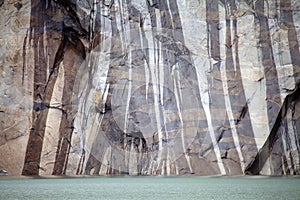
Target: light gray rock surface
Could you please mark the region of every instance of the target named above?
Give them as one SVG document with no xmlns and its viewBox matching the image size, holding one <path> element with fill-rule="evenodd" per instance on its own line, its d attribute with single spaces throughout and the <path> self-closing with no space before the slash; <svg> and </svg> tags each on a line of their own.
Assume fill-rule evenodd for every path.
<svg viewBox="0 0 300 200">
<path fill-rule="evenodd" d="M 299 49 L 300 3 L 296 0 L 259 0 L 255 1 L 215 0 L 129 0 L 40 1 L 0 0 L 0 168 L 5 169 L 12 175 L 80 175 L 119 174 L 140 175 L 181 175 L 185 174 L 216 175 L 264 174 L 268 175 L 299 174 L 300 121 L 299 88 L 300 54 Z"/>
</svg>

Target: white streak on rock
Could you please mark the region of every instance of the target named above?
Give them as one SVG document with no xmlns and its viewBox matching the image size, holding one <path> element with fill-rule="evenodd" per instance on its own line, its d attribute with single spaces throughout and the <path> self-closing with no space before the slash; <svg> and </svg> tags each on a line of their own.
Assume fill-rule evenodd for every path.
<svg viewBox="0 0 300 200">
<path fill-rule="evenodd" d="M 190 157 L 188 155 L 186 151 L 185 138 L 184 129 L 183 118 L 180 105 L 182 104 L 182 93 L 180 89 L 182 87 L 180 83 L 180 76 L 178 71 L 177 69 L 174 73 L 175 76 L 176 74 L 176 77 L 174 77 L 174 92 L 176 100 L 178 113 L 180 119 L 181 127 L 180 134 L 181 132 L 181 139 L 183 151 L 187 162 L 191 173 L 192 172 L 193 172 L 192 166 L 190 161 Z M 177 79 L 177 83 L 176 81 Z"/>
<path fill-rule="evenodd" d="M 183 33 L 185 39 L 185 43 L 192 53 L 195 52 L 207 52 L 206 47 L 207 37 L 206 28 L 206 24 L 201 15 L 206 10 L 202 8 L 201 12 L 197 10 L 199 12 L 191 13 L 189 11 L 189 4 L 196 6 L 200 3 L 196 0 L 192 0 L 187 3 L 180 1 L 178 7 L 180 16 L 182 20 Z M 222 175 L 225 175 L 226 173 L 221 157 L 220 151 L 217 142 L 213 128 L 212 122 L 209 105 L 209 94 L 208 92 L 209 88 L 207 82 L 207 78 L 206 74 L 209 70 L 209 60 L 205 54 L 197 54 L 192 56 L 193 58 L 197 74 L 199 89 L 200 94 L 203 107 L 207 119 L 208 127 L 208 133 L 212 143 L 217 160 L 218 166 Z M 190 20 L 195 18 L 198 20 Z M 200 42 L 194 42 L 198 40 Z"/>
<path fill-rule="evenodd" d="M 220 71 L 222 83 L 223 87 L 224 101 L 229 122 L 231 129 L 232 136 L 234 145 L 238 155 L 240 164 L 242 171 L 244 171 L 245 167 L 245 163 L 240 144 L 239 139 L 239 138 L 235 124 L 235 120 L 233 114 L 228 90 L 227 79 L 225 64 L 222 60 L 220 66 Z M 220 22 L 220 27 L 222 27 L 220 31 L 220 43 L 225 45 L 226 41 L 226 24 L 225 20 Z M 220 45 L 221 59 L 226 59 L 226 46 L 224 45 Z M 220 14 L 220 19 L 224 19 L 226 18 L 226 14 L 224 9 L 219 5 Z M 233 42 L 233 38 L 229 38 L 231 39 L 229 40 Z M 232 25 L 231 23 L 231 27 L 233 27 Z M 233 55 L 235 55 L 234 52 Z M 236 67 L 235 64 L 234 67 Z"/>
<path fill-rule="evenodd" d="M 221 62 L 221 66 L 220 68 L 223 86 L 224 96 L 225 103 L 226 109 L 228 115 L 229 121 L 231 127 L 232 133 L 232 137 L 234 142 L 235 148 L 237 152 L 239 157 L 242 170 L 243 172 L 245 168 L 245 162 L 243 157 L 239 140 L 239 138 L 235 124 L 235 120 L 233 116 L 230 100 L 228 90 L 227 80 L 226 71 L 225 67 L 223 62 Z"/>
<path fill-rule="evenodd" d="M 265 125 L 268 124 L 267 107 L 265 99 L 266 97 L 266 83 L 264 77 L 264 71 L 262 66 L 259 60 L 259 53 L 256 45 L 257 31 L 255 27 L 254 21 L 254 17 L 251 15 L 247 15 L 238 18 L 237 22 L 237 26 L 239 27 L 237 35 L 239 36 L 239 52 L 241 75 L 243 84 L 246 98 L 248 103 L 249 113 L 253 130 L 256 143 L 258 149 L 260 149 L 265 141 L 270 131 L 268 126 Z M 249 23 L 253 23 L 253 29 L 249 29 Z"/>
<path fill-rule="evenodd" d="M 60 132 L 59 131 L 61 121 L 62 111 L 58 109 L 49 109 L 46 122 L 45 132 L 43 145 L 41 155 L 42 153 L 40 164 L 39 174 L 44 175 L 51 174 L 54 166 L 56 151 L 53 150 L 57 148 L 57 140 L 58 142 Z M 56 82 L 54 86 L 54 90 L 52 90 L 56 92 L 52 95 L 52 97 L 50 101 L 50 106 L 53 107 L 61 108 L 64 84 L 64 69 L 62 63 L 59 69 L 58 76 Z"/>
</svg>

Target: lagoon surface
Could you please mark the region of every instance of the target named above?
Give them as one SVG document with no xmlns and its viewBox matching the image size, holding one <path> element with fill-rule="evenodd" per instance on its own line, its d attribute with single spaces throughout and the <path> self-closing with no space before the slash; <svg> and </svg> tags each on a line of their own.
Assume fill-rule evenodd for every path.
<svg viewBox="0 0 300 200">
<path fill-rule="evenodd" d="M 131 200 L 138 199 L 231 199 L 273 199 L 294 199 L 292 200 L 300 199 L 300 177 L 262 177 L 258 176 L 234 177 L 202 177 L 192 176 L 190 177 L 84 177 L 44 178 L 20 178 L 0 177 L 0 200 L 13 199 L 82 199 L 86 200 L 91 199 L 127 199 Z"/>
</svg>

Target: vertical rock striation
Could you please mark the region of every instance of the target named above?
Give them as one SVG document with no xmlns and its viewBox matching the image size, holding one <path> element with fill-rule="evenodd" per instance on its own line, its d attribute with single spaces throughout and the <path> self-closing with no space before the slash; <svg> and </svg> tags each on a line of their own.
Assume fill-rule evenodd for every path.
<svg viewBox="0 0 300 200">
<path fill-rule="evenodd" d="M 300 5 L 297 0 L 277 1 L 193 0 L 136 0 L 32 1 L 16 1 L 0 1 L 1 18 L 0 45 L 1 52 L 0 111 L 0 167 L 15 175 L 82 175 L 119 174 L 140 175 L 178 175 L 187 174 L 210 175 L 264 174 L 268 175 L 299 174 L 300 151 L 299 60 L 299 33 Z"/>
</svg>

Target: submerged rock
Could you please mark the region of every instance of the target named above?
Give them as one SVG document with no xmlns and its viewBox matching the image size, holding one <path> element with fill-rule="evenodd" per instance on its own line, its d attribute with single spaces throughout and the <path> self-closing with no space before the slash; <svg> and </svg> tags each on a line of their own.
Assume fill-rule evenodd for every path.
<svg viewBox="0 0 300 200">
<path fill-rule="evenodd" d="M 0 169 L 0 176 L 8 176 L 9 174 L 6 170 L 2 169 Z"/>
</svg>

